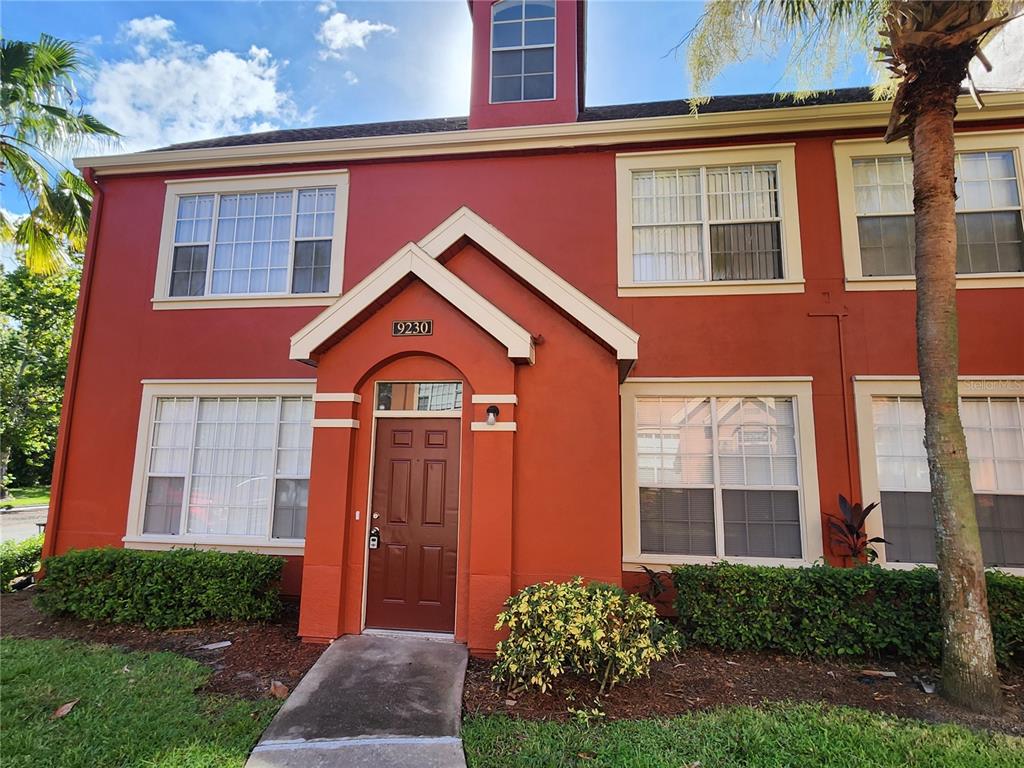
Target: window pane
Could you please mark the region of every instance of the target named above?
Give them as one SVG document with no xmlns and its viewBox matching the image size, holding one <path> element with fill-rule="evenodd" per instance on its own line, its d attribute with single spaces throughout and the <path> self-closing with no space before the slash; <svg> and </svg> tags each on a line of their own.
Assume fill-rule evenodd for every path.
<svg viewBox="0 0 1024 768">
<path fill-rule="evenodd" d="M 645 488 L 640 489 L 640 528 L 641 552 L 646 553 L 690 555 L 715 555 L 714 495 L 712 489 L 691 489 Z"/>
<path fill-rule="evenodd" d="M 677 282 L 704 280 L 703 244 L 700 225 L 686 225 L 665 227 L 637 227 L 633 229 L 634 243 L 634 281 L 639 282 Z"/>
<path fill-rule="evenodd" d="M 759 491 L 723 490 L 723 511 L 726 555 L 739 556 L 795 558 L 801 557 L 799 506 L 798 492 L 794 491 Z"/>
<path fill-rule="evenodd" d="M 200 296 L 204 294 L 206 277 L 208 246 L 175 246 L 173 254 L 171 280 L 169 296 Z"/>
<path fill-rule="evenodd" d="M 522 77 L 514 76 L 516 77 L 492 77 L 492 102 L 498 102 L 518 101 L 522 100 Z"/>
<path fill-rule="evenodd" d="M 148 482 L 147 498 L 145 508 L 143 534 L 169 534 L 174 535 L 179 534 L 184 485 L 184 477 L 151 477 Z"/>
<path fill-rule="evenodd" d="M 758 280 L 783 278 L 780 224 L 776 222 L 745 224 L 715 224 L 710 227 L 712 268 L 712 280 Z"/>
<path fill-rule="evenodd" d="M 758 486 L 797 486 L 794 403 L 791 398 L 718 398 L 718 443 L 721 478 L 723 485 Z"/>
<path fill-rule="evenodd" d="M 263 293 L 271 291 L 267 269 L 267 255 L 277 246 L 287 247 L 290 237 L 287 227 L 277 226 L 278 219 L 290 222 L 291 204 L 291 193 L 270 192 L 222 195 L 219 204 L 217 245 L 213 260 L 214 276 L 210 293 Z M 276 218 L 270 215 L 280 209 L 287 214 Z"/>
<path fill-rule="evenodd" d="M 377 384 L 376 406 L 377 410 L 398 410 L 439 411 L 460 410 L 462 406 L 463 382 L 382 382 Z"/>
<path fill-rule="evenodd" d="M 520 47 L 522 44 L 522 37 L 523 25 L 517 21 L 510 23 L 495 23 L 493 27 L 492 48 L 497 48 Z"/>
<path fill-rule="evenodd" d="M 504 21 L 521 19 L 523 15 L 523 4 L 522 0 L 504 0 L 495 4 L 492 9 L 492 19 L 495 21 Z"/>
<path fill-rule="evenodd" d="M 934 520 L 931 508 L 931 496 L 929 492 L 890 492 L 882 491 L 881 496 L 881 505 L 880 510 L 883 517 L 884 535 L 888 543 L 885 548 L 887 561 L 906 563 L 932 563 L 936 562 Z"/>
<path fill-rule="evenodd" d="M 552 73 L 554 70 L 554 48 L 542 48 L 540 49 L 531 49 L 523 52 L 524 62 L 524 71 L 527 73 Z M 504 74 L 496 72 L 495 74 Z M 500 55 L 496 53 L 495 56 Z"/>
<path fill-rule="evenodd" d="M 540 18 L 549 18 L 555 16 L 555 0 L 527 0 L 525 4 L 525 16 L 527 19 Z"/>
<path fill-rule="evenodd" d="M 957 269 L 960 274 L 976 273 L 1019 272 L 1024 271 L 1024 232 L 1022 228 L 1020 213 L 1015 211 L 957 214 L 957 234 L 958 240 Z"/>
<path fill-rule="evenodd" d="M 492 54 L 492 75 L 497 76 L 517 75 L 522 74 L 523 69 L 523 51 L 519 50 L 512 51 L 497 51 Z"/>
<path fill-rule="evenodd" d="M 525 24 L 525 45 L 549 45 L 555 42 L 554 37 L 555 23 L 553 19 L 548 20 L 528 21 Z"/>
<path fill-rule="evenodd" d="M 272 534 L 273 538 L 305 539 L 308 497 L 308 480 L 278 479 L 276 486 L 276 491 Z"/>
<path fill-rule="evenodd" d="M 277 398 L 245 398 L 223 397 L 199 399 L 192 467 L 192 484 L 189 502 L 188 531 L 195 534 L 266 536 L 278 403 Z"/>
<path fill-rule="evenodd" d="M 1024 567 L 1024 496 L 1016 495 L 988 495 L 980 494 L 975 496 L 977 516 L 983 551 L 985 566 Z"/>
<path fill-rule="evenodd" d="M 914 233 L 914 222 L 912 216 L 888 216 L 884 217 L 862 217 L 858 219 L 858 225 L 861 248 L 862 269 L 864 276 L 913 275 Z"/>
<path fill-rule="evenodd" d="M 554 78 L 552 74 L 544 74 L 542 75 L 532 75 L 524 77 L 523 96 L 524 100 L 530 100 L 549 99 L 554 97 Z"/>
<path fill-rule="evenodd" d="M 174 239 L 175 244 L 198 243 L 209 243 L 210 236 L 214 195 L 189 195 L 179 197 Z"/>
<path fill-rule="evenodd" d="M 293 273 L 292 293 L 326 293 L 329 289 L 331 246 L 331 241 L 320 240 L 295 242 L 295 261 Z"/>
</svg>

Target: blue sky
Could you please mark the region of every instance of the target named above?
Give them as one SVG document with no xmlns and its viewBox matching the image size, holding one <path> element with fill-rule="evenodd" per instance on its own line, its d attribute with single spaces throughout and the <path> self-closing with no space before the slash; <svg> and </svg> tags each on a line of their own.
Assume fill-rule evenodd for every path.
<svg viewBox="0 0 1024 768">
<path fill-rule="evenodd" d="M 92 74 L 78 85 L 87 109 L 125 135 L 120 151 L 148 149 L 174 142 L 275 128 L 378 121 L 466 114 L 469 100 L 470 17 L 464 0 L 348 2 L 342 0 L 150 2 L 4 0 L 3 35 L 15 39 L 34 39 L 44 32 L 81 44 Z M 679 98 L 690 95 L 684 63 L 672 50 L 702 12 L 702 2 L 645 2 L 625 0 L 592 0 L 588 12 L 587 103 L 593 105 Z M 730 67 L 712 86 L 712 93 L 747 93 L 792 89 L 779 61 L 752 61 Z M 823 88 L 869 83 L 871 75 L 866 61 L 857 61 L 832 82 L 816 84 Z M 4 200 L 7 210 L 19 210 L 18 200 Z"/>
</svg>

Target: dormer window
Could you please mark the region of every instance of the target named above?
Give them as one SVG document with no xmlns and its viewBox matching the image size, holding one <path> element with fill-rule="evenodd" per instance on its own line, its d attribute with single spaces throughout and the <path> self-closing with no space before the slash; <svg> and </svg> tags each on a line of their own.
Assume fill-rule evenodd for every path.
<svg viewBox="0 0 1024 768">
<path fill-rule="evenodd" d="M 554 98 L 555 24 L 555 0 L 503 0 L 492 6 L 491 41 L 491 103 L 549 100 Z"/>
</svg>

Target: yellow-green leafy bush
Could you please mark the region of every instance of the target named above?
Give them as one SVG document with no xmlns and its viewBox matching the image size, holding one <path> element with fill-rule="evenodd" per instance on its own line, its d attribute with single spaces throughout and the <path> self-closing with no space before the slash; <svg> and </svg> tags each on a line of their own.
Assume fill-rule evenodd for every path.
<svg viewBox="0 0 1024 768">
<path fill-rule="evenodd" d="M 506 601 L 503 611 L 498 615 L 497 630 L 507 626 L 509 637 L 498 643 L 493 679 L 505 682 L 512 688 L 536 687 L 546 692 L 561 675 L 575 674 L 601 682 L 602 692 L 618 683 L 647 675 L 651 664 L 663 658 L 675 645 L 674 633 L 666 633 L 652 605 L 614 586 L 595 582 L 587 585 L 578 577 L 567 583 L 547 582 L 526 587 Z"/>
</svg>

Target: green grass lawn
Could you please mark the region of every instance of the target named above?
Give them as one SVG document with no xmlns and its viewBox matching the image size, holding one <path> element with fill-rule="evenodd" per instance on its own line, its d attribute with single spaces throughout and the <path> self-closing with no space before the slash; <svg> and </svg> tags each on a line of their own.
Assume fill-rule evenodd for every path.
<svg viewBox="0 0 1024 768">
<path fill-rule="evenodd" d="M 898 768 L 908 767 L 933 768 L 1017 768 L 1024 764 L 1024 739 L 979 733 L 958 726 L 936 725 L 878 715 L 852 708 L 827 709 L 816 705 L 775 705 L 763 708 L 737 707 L 664 720 L 618 721 L 583 726 L 569 723 L 519 721 L 502 716 L 473 716 L 464 722 L 463 737 L 470 768 L 564 768 L 575 766 L 590 768 L 727 768 Z"/>
<path fill-rule="evenodd" d="M 29 486 L 10 489 L 10 497 L 0 501 L 0 506 L 13 505 L 14 508 L 29 506 L 47 505 L 49 502 L 51 488 L 47 485 L 41 486 Z"/>
<path fill-rule="evenodd" d="M 122 652 L 106 647 L 56 640 L 7 639 L 0 640 L 0 718 L 3 724 L 2 761 L 4 768 L 43 767 L 82 768 L 141 766 L 148 768 L 218 768 L 241 765 L 279 705 L 277 701 L 255 701 L 195 693 L 212 672 L 197 662 L 169 653 Z M 53 710 L 74 699 L 80 700 L 68 716 L 51 721 Z"/>
</svg>

